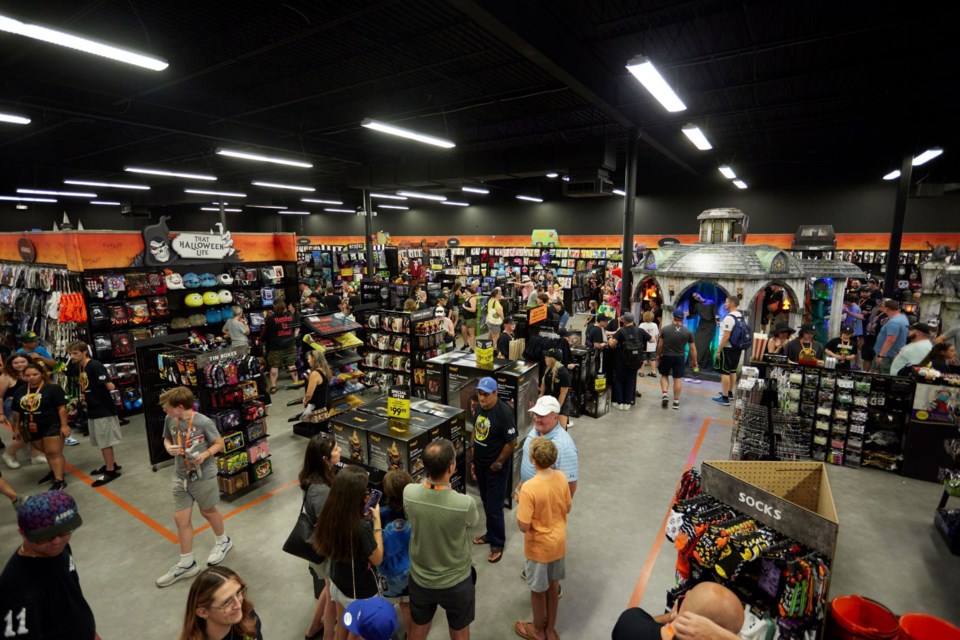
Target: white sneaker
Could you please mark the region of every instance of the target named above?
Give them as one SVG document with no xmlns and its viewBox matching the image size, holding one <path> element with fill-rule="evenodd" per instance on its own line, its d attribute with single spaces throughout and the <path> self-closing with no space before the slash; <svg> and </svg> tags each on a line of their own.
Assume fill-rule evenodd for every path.
<svg viewBox="0 0 960 640">
<path fill-rule="evenodd" d="M 13 469 L 17 469 L 21 467 L 21 464 L 13 457 L 5 453 L 1 455 L 4 462 L 9 468 Z"/>
<path fill-rule="evenodd" d="M 47 465 L 48 463 L 47 459 L 46 459 L 45 455 L 41 454 L 41 455 L 31 458 L 31 464 L 40 465 L 40 464 Z"/>
<path fill-rule="evenodd" d="M 227 553 L 232 547 L 232 538 L 228 536 L 225 542 L 221 543 L 215 543 L 208 557 L 207 562 L 208 565 L 216 565 L 221 563 L 224 559 Z"/>
<path fill-rule="evenodd" d="M 156 579 L 156 585 L 161 588 L 171 585 L 180 580 L 195 576 L 200 572 L 198 563 L 194 561 L 190 567 L 183 568 L 178 564 L 174 565 L 168 572 Z"/>
</svg>

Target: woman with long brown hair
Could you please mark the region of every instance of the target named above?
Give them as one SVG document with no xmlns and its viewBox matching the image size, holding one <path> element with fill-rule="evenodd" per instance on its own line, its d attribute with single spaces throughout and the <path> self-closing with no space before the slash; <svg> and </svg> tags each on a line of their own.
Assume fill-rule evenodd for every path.
<svg viewBox="0 0 960 640">
<path fill-rule="evenodd" d="M 309 349 L 307 356 L 307 361 L 310 368 L 310 372 L 306 383 L 304 396 L 302 402 L 305 409 L 300 419 L 305 421 L 308 415 L 319 409 L 326 408 L 329 383 L 333 376 L 332 372 L 323 353 L 314 349 Z"/>
<path fill-rule="evenodd" d="M 15 353 L 7 357 L 3 365 L 3 370 L 0 374 L 0 396 L 3 402 L 3 416 L 0 420 L 6 428 L 13 432 L 11 419 L 13 414 L 13 397 L 17 391 L 24 387 L 26 383 L 23 379 L 23 371 L 31 362 L 27 355 Z M 3 455 L 4 462 L 12 469 L 20 468 L 21 464 L 16 460 L 16 453 L 23 447 L 29 445 L 28 441 L 22 438 L 18 438 L 14 431 L 13 441 Z M 40 445 L 28 446 L 31 456 L 31 464 L 48 464 Z"/>
<path fill-rule="evenodd" d="M 196 577 L 189 592 L 184 621 L 179 640 L 262 640 L 261 623 L 247 594 L 247 584 L 232 570 L 223 566 L 213 566 L 203 571 Z"/>
<path fill-rule="evenodd" d="M 341 450 L 332 437 L 317 434 L 308 441 L 299 478 L 300 487 L 304 491 L 303 508 L 312 522 L 316 523 L 328 499 L 334 480 L 334 469 L 340 461 Z M 319 564 L 309 562 L 309 569 L 314 581 L 314 591 L 317 601 L 313 616 L 305 636 L 309 640 L 322 637 L 326 640 L 332 640 L 336 623 L 336 608 L 330 597 L 329 559 Z"/>
<path fill-rule="evenodd" d="M 379 503 L 372 506 L 370 516 L 373 527 L 372 532 L 364 518 L 364 509 L 368 478 L 368 473 L 359 467 L 351 465 L 342 469 L 335 478 L 328 498 L 319 517 L 315 532 L 314 545 L 318 552 L 331 561 L 331 582 L 330 595 L 336 606 L 336 619 L 341 621 L 346 607 L 355 600 L 373 597 L 379 594 L 373 568 L 382 562 L 384 550 Z M 349 631 L 342 625 L 337 625 L 336 640 L 346 640 Z M 352 640 L 358 636 L 351 635 Z"/>
<path fill-rule="evenodd" d="M 12 423 L 15 438 L 22 438 L 33 443 L 40 443 L 50 468 L 50 473 L 41 480 L 39 485 L 53 480 L 51 488 L 55 490 L 63 490 L 67 485 L 64 479 L 65 460 L 63 456 L 64 440 L 72 434 L 67 422 L 66 396 L 64 391 L 59 385 L 49 382 L 49 374 L 43 365 L 31 362 L 23 370 L 25 385 L 14 392 Z"/>
</svg>

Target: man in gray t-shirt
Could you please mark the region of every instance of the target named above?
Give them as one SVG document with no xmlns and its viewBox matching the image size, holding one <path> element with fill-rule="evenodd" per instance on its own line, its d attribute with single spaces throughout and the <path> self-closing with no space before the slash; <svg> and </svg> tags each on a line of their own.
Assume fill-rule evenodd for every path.
<svg viewBox="0 0 960 640">
<path fill-rule="evenodd" d="M 163 432 L 163 441 L 166 452 L 174 458 L 175 464 L 172 485 L 174 516 L 179 538 L 180 561 L 156 580 L 157 587 L 166 587 L 180 580 L 197 575 L 201 569 L 192 556 L 193 534 L 192 515 L 194 501 L 198 504 L 201 514 L 207 521 L 216 537 L 215 543 L 207 558 L 207 565 L 219 565 L 232 547 L 232 539 L 226 535 L 223 517 L 218 510 L 219 494 L 215 456 L 223 450 L 223 441 L 212 419 L 193 411 L 195 397 L 188 387 L 177 387 L 161 394 L 160 403 L 166 415 Z"/>
<path fill-rule="evenodd" d="M 673 408 L 678 411 L 685 366 L 687 344 L 690 349 L 690 356 L 694 372 L 699 372 L 696 346 L 693 333 L 683 324 L 684 314 L 681 310 L 677 309 L 673 311 L 673 324 L 662 329 L 659 337 L 656 354 L 656 359 L 662 393 L 661 405 L 665 410 L 669 402 L 668 393 L 668 376 L 673 376 L 673 387 L 674 391 Z"/>
</svg>

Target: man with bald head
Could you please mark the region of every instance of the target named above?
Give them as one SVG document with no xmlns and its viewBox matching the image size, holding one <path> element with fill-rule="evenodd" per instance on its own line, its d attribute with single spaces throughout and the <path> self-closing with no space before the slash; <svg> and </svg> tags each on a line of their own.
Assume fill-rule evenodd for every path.
<svg viewBox="0 0 960 640">
<path fill-rule="evenodd" d="M 706 582 L 698 584 L 679 597 L 671 611 L 655 617 L 638 608 L 631 608 L 621 614 L 612 632 L 612 640 L 704 640 L 737 640 L 744 621 L 744 608 L 737 596 L 730 590 L 716 583 Z"/>
</svg>

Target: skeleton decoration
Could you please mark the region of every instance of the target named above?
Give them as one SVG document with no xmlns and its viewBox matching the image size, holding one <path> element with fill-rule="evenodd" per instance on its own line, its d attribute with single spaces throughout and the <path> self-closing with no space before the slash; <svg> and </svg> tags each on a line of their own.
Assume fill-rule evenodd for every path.
<svg viewBox="0 0 960 640">
<path fill-rule="evenodd" d="M 170 245 L 170 232 L 167 224 L 168 216 L 161 216 L 157 224 L 148 226 L 143 229 L 143 235 L 145 250 L 143 257 L 145 266 L 166 266 L 176 262 L 178 257 L 172 252 Z"/>
</svg>

